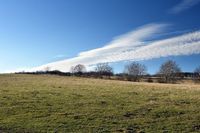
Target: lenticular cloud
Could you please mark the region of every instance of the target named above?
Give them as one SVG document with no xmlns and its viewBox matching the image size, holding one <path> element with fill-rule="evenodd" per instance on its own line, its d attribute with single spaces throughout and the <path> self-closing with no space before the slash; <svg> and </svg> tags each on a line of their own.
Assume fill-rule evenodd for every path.
<svg viewBox="0 0 200 133">
<path fill-rule="evenodd" d="M 115 38 L 109 43 L 100 48 L 82 52 L 79 53 L 78 56 L 73 58 L 51 63 L 31 69 L 31 71 L 37 71 L 44 70 L 48 67 L 51 70 L 69 71 L 72 66 L 79 64 L 83 64 L 88 67 L 89 67 L 98 63 L 108 62 L 112 62 L 129 61 L 129 60 L 134 61 L 148 60 L 150 59 L 171 56 L 187 55 L 196 54 L 200 54 L 200 31 L 185 34 L 178 36 L 160 40 L 154 38 L 163 32 L 168 25 L 164 24 L 150 24 L 139 28 L 121 36 Z"/>
</svg>

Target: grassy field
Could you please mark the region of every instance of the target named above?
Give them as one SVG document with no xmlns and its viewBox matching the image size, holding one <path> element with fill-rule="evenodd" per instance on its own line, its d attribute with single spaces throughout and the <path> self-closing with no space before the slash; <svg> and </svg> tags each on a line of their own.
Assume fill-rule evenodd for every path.
<svg viewBox="0 0 200 133">
<path fill-rule="evenodd" d="M 44 75 L 16 75 L 0 75 L 0 132 L 82 132 L 135 132 L 200 132 L 200 85 L 173 85 L 149 83 L 137 83 L 121 81 L 117 81 L 71 77 L 52 76 Z"/>
</svg>

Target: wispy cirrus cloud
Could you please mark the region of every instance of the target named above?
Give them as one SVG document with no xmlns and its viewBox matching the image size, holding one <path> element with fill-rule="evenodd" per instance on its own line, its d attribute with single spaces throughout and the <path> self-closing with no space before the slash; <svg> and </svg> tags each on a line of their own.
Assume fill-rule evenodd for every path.
<svg viewBox="0 0 200 133">
<path fill-rule="evenodd" d="M 55 70 L 67 71 L 69 70 L 71 66 L 73 66 L 77 64 L 83 64 L 88 66 L 91 65 L 103 62 L 107 62 L 106 57 L 107 59 L 109 55 L 110 56 L 122 53 L 125 51 L 129 51 L 135 49 L 137 49 L 137 47 L 144 45 L 143 41 L 149 39 L 151 39 L 152 35 L 155 34 L 161 33 L 168 25 L 166 24 L 149 24 L 144 26 L 143 26 L 136 29 L 130 32 L 120 36 L 116 37 L 109 43 L 100 48 L 97 48 L 92 50 L 80 52 L 77 57 L 65 60 L 47 64 L 48 65 L 45 65 L 32 69 L 33 71 L 38 70 L 43 70 L 48 67 L 49 67 L 53 70 L 57 69 Z"/>
<path fill-rule="evenodd" d="M 200 0 L 182 0 L 179 4 L 175 6 L 171 9 L 170 8 L 169 12 L 172 13 L 176 14 L 188 9 L 198 4 L 199 2 L 200 4 Z"/>
<path fill-rule="evenodd" d="M 166 24 L 150 24 L 141 27 L 128 33 L 118 37 L 114 38 L 111 42 L 100 48 L 95 49 L 79 53 L 77 57 L 51 63 L 34 68 L 29 71 L 45 70 L 47 67 L 51 70 L 69 71 L 71 66 L 79 64 L 83 64 L 89 67 L 98 63 L 108 62 L 133 61 L 147 60 L 151 59 L 156 58 L 171 56 L 185 55 L 198 54 L 200 53 L 200 31 L 193 32 L 161 40 L 155 39 L 161 33 L 163 33 L 168 25 Z"/>
</svg>

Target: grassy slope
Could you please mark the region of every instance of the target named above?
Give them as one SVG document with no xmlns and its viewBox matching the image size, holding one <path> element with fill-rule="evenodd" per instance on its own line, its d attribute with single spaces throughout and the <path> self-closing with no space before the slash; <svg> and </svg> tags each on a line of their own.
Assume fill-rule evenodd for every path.
<svg viewBox="0 0 200 133">
<path fill-rule="evenodd" d="M 51 76 L 15 75 L 0 75 L 0 131 L 21 132 L 45 132 L 49 131 L 54 132 L 101 132 L 105 131 L 118 132 L 128 132 L 141 131 L 148 132 L 155 131 L 160 132 L 169 131 L 196 132 L 200 131 L 200 86 L 196 85 L 173 85 L 138 83 L 92 79 L 68 77 Z"/>
</svg>

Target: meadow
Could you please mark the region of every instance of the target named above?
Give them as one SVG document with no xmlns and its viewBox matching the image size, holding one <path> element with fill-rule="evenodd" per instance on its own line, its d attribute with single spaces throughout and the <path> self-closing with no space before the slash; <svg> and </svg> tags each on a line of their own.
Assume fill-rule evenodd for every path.
<svg viewBox="0 0 200 133">
<path fill-rule="evenodd" d="M 41 75 L 4 74 L 0 76 L 0 132 L 54 132 L 77 132 L 90 133 L 111 132 L 124 132 L 131 133 L 138 132 L 142 133 L 147 132 L 200 132 L 200 85 L 192 84 L 170 84 L 148 83 L 139 83 L 123 81 L 86 78 L 71 77 L 63 76 Z"/>
</svg>

